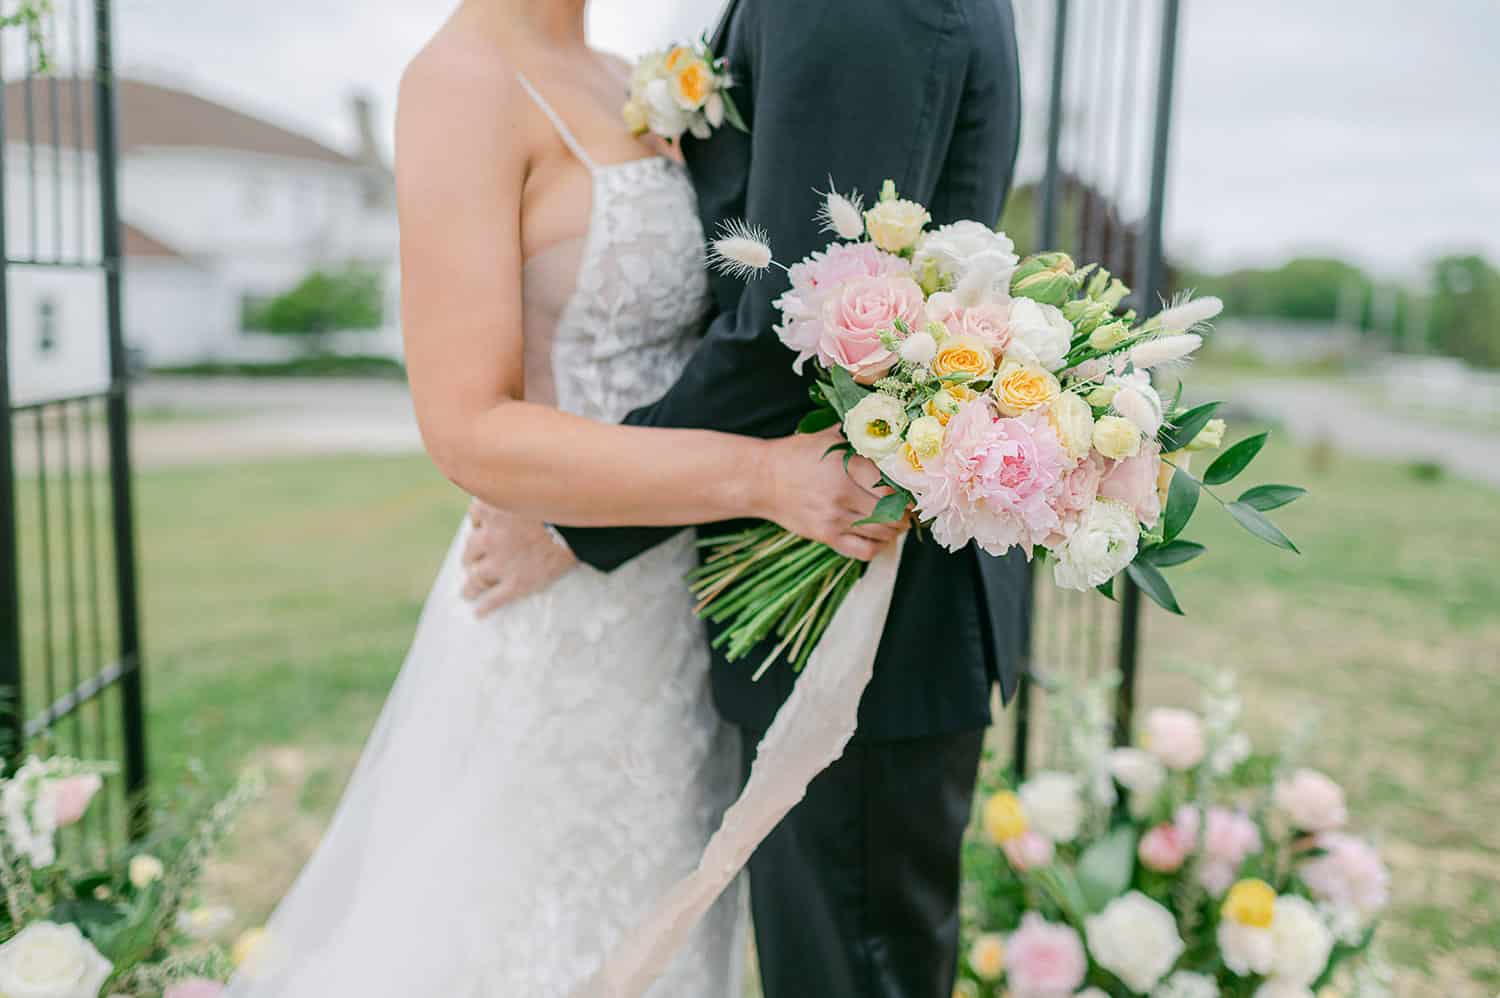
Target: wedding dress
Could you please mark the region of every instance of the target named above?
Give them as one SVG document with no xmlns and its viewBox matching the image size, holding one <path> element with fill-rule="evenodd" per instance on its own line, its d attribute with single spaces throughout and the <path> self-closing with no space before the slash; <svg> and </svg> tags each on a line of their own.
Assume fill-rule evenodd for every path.
<svg viewBox="0 0 1500 998">
<path fill-rule="evenodd" d="M 737 736 L 717 717 L 709 698 L 707 645 L 682 576 L 695 562 L 688 532 L 607 576 L 581 565 L 551 587 L 481 620 L 461 597 L 463 525 L 442 566 L 405 665 L 323 842 L 268 926 L 266 944 L 229 988 L 230 998 L 560 998 L 585 985 L 630 926 L 642 921 L 673 884 L 693 870 L 739 784 Z M 523 85 L 593 177 L 593 204 L 587 232 L 528 260 L 523 281 L 527 397 L 611 423 L 670 387 L 695 345 L 709 299 L 695 195 L 683 167 L 664 157 L 597 165 L 541 95 L 523 78 Z M 713 905 L 648 994 L 653 998 L 739 998 L 743 906 L 732 887 Z"/>
</svg>

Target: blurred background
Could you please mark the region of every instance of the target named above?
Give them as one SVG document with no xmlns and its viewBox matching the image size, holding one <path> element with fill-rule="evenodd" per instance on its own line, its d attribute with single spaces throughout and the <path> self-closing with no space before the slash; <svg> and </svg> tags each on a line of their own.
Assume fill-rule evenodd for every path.
<svg viewBox="0 0 1500 998">
<path fill-rule="evenodd" d="M 57 0 L 45 23 L 50 67 L 37 73 L 22 26 L 4 33 L 4 326 L 10 424 L 0 452 L 1 684 L 22 690 L 19 733 L 80 754 L 122 758 L 133 785 L 224 784 L 249 765 L 267 770 L 271 788 L 210 874 L 210 890 L 248 926 L 262 920 L 315 843 L 406 649 L 423 597 L 466 502 L 424 459 L 403 384 L 390 144 L 399 73 L 454 5 L 396 0 L 265 0 L 251 7 L 175 0 L 118 0 L 113 9 L 113 72 L 102 90 L 95 3 Z M 1309 757 L 1348 785 L 1360 823 L 1375 830 L 1395 873 L 1396 908 L 1383 933 L 1402 995 L 1483 996 L 1500 990 L 1500 820 L 1493 720 L 1500 696 L 1500 128 L 1499 5 L 1471 0 L 1223 3 L 1206 0 L 1016 0 L 1028 113 L 1020 174 L 1004 223 L 1023 251 L 1055 246 L 1110 263 L 1149 305 L 1183 288 L 1223 297 L 1227 311 L 1193 375 L 1193 393 L 1228 402 L 1232 432 L 1277 431 L 1253 475 L 1307 485 L 1314 495 L 1277 515 L 1304 553 L 1290 559 L 1206 515 L 1194 527 L 1214 555 L 1178 570 L 1186 618 L 1044 595 L 1037 608 L 1035 671 L 1120 669 L 1139 703 L 1174 701 L 1191 666 L 1236 670 L 1256 735 L 1271 741 L 1302 730 Z M 712 27 L 721 6 L 712 0 L 593 0 L 589 22 L 598 46 L 629 56 Z M 996 754 L 1008 765 L 1017 747 L 1012 711 L 995 733 Z M 116 102 L 118 134 L 100 130 L 100 94 Z"/>
</svg>

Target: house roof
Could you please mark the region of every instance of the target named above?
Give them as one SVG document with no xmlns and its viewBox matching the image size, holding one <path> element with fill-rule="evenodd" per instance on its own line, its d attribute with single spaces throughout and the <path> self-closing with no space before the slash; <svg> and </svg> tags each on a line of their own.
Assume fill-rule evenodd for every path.
<svg viewBox="0 0 1500 998">
<path fill-rule="evenodd" d="M 358 160 L 300 133 L 186 91 L 122 77 L 116 84 L 120 121 L 120 151 L 156 147 L 216 148 L 359 167 Z M 31 86 L 32 134 L 39 145 L 53 144 L 52 92 L 57 94 L 58 144 L 66 148 L 94 148 L 93 81 L 61 77 L 38 77 Z M 27 87 L 20 81 L 6 81 L 4 85 L 5 131 L 11 141 L 24 141 L 26 133 Z"/>
<path fill-rule="evenodd" d="M 189 260 L 184 254 L 128 223 L 122 223 L 122 248 L 125 256 L 130 257 L 185 261 Z"/>
</svg>

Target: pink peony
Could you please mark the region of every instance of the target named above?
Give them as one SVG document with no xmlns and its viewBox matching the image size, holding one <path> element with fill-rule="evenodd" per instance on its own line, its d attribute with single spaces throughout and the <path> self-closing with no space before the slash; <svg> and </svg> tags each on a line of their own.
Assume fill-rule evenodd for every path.
<svg viewBox="0 0 1500 998">
<path fill-rule="evenodd" d="M 1111 461 L 1099 484 L 1099 497 L 1119 500 L 1133 509 L 1140 523 L 1149 529 L 1157 523 L 1161 513 L 1161 502 L 1158 487 L 1158 477 L 1161 469 L 1160 446 L 1154 439 L 1143 443 L 1137 455 L 1121 461 Z"/>
<path fill-rule="evenodd" d="M 1262 847 L 1259 829 L 1247 815 L 1222 807 L 1210 807 L 1206 815 L 1202 859 L 1198 868 L 1198 881 L 1211 895 L 1217 897 L 1227 892 L 1237 879 L 1241 865 L 1249 855 L 1259 852 Z"/>
<path fill-rule="evenodd" d="M 82 818 L 93 798 L 102 787 L 101 777 L 96 774 L 83 774 L 53 781 L 50 788 L 56 826 L 63 827 L 74 824 Z"/>
<path fill-rule="evenodd" d="M 1190 711 L 1172 708 L 1157 708 L 1148 713 L 1145 723 L 1145 748 L 1170 769 L 1181 771 L 1191 769 L 1203 760 L 1205 752 L 1204 732 L 1200 719 Z"/>
<path fill-rule="evenodd" d="M 908 273 L 910 264 L 898 257 L 881 251 L 869 243 L 839 243 L 811 256 L 790 268 L 791 288 L 773 303 L 781 311 L 783 323 L 775 329 L 785 345 L 798 353 L 794 368 L 800 372 L 807 359 L 818 355 L 818 346 L 823 334 L 823 309 L 826 302 L 843 284 L 861 278 Z"/>
<path fill-rule="evenodd" d="M 1099 495 L 1099 487 L 1108 462 L 1096 452 L 1092 451 L 1088 457 L 1063 474 L 1060 485 L 1053 499 L 1053 509 L 1059 519 L 1059 526 L 1044 542 L 1044 546 L 1052 550 L 1060 548 L 1071 534 L 1084 514 Z"/>
<path fill-rule="evenodd" d="M 1043 542 L 1060 524 L 1052 503 L 1061 484 L 1062 472 L 1070 463 L 1045 415 L 1035 410 L 1014 418 L 998 418 L 987 398 L 982 397 L 965 403 L 948 424 L 942 455 L 920 483 L 918 511 L 923 520 L 933 520 L 934 537 L 949 550 L 956 550 L 972 539 L 990 554 L 999 555 L 1020 544 L 1029 556 L 1034 545 Z"/>
<path fill-rule="evenodd" d="M 1278 781 L 1273 790 L 1273 803 L 1297 830 L 1314 833 L 1334 831 L 1342 826 L 1348 818 L 1343 791 L 1339 785 L 1322 773 L 1309 769 L 1301 769 Z"/>
<path fill-rule="evenodd" d="M 1083 943 L 1076 931 L 1065 925 L 1049 923 L 1035 912 L 1029 912 L 1023 917 L 1020 927 L 1009 937 L 1006 947 L 1009 992 L 1016 998 L 1062 998 L 1073 994 L 1083 983 L 1088 965 Z"/>
<path fill-rule="evenodd" d="M 1002 845 L 1002 849 L 1011 867 L 1020 873 L 1050 865 L 1055 855 L 1054 846 L 1048 839 L 1034 831 L 1028 831 L 1018 837 L 1005 841 Z"/>
<path fill-rule="evenodd" d="M 217 982 L 203 978 L 191 978 L 179 982 L 167 988 L 162 998 L 218 998 L 224 993 L 225 989 L 223 985 Z"/>
<path fill-rule="evenodd" d="M 1300 870 L 1301 878 L 1319 899 L 1338 906 L 1352 909 L 1367 918 L 1384 909 L 1389 899 L 1389 873 L 1375 849 L 1363 840 L 1341 833 L 1328 833 L 1318 837 L 1317 843 L 1325 853 L 1302 864 Z"/>
</svg>

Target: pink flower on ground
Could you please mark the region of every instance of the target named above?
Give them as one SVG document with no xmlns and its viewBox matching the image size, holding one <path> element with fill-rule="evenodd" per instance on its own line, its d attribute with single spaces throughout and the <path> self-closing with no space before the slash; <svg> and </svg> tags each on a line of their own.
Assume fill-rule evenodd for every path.
<svg viewBox="0 0 1500 998">
<path fill-rule="evenodd" d="M 1203 857 L 1198 869 L 1198 881 L 1214 896 L 1224 895 L 1237 879 L 1240 867 L 1248 856 L 1261 850 L 1262 844 L 1258 827 L 1247 815 L 1222 807 L 1212 807 L 1207 810 L 1203 846 Z"/>
<path fill-rule="evenodd" d="M 1011 867 L 1020 873 L 1050 865 L 1055 855 L 1055 848 L 1049 840 L 1034 831 L 1028 831 L 1019 837 L 1008 840 L 1002 844 L 1002 849 Z"/>
<path fill-rule="evenodd" d="M 1384 909 L 1389 899 L 1389 872 L 1376 850 L 1365 841 L 1349 835 L 1335 832 L 1318 836 L 1317 844 L 1326 852 L 1300 865 L 1300 875 L 1310 890 L 1321 900 L 1357 911 L 1362 916 L 1369 917 Z"/>
<path fill-rule="evenodd" d="M 1297 830 L 1316 833 L 1333 831 L 1343 826 L 1348 816 L 1342 788 L 1327 776 L 1315 770 L 1301 769 L 1277 782 L 1273 790 L 1273 803 Z"/>
<path fill-rule="evenodd" d="M 1157 873 L 1174 873 L 1179 870 L 1196 846 L 1198 823 L 1196 810 L 1184 808 L 1179 811 L 1176 820 L 1153 827 L 1142 837 L 1138 847 L 1138 856 L 1143 866 Z"/>
<path fill-rule="evenodd" d="M 1160 446 L 1155 440 L 1144 441 L 1136 456 L 1123 460 L 1110 462 L 1099 484 L 1099 497 L 1118 500 L 1133 509 L 1139 522 L 1149 529 L 1157 523 L 1161 513 L 1161 502 L 1158 487 L 1158 477 L 1161 469 Z"/>
<path fill-rule="evenodd" d="M 59 828 L 74 824 L 82 818 L 93 798 L 102 787 L 101 777 L 96 774 L 83 774 L 53 781 L 50 788 L 56 824 Z"/>
<path fill-rule="evenodd" d="M 1172 708 L 1156 708 L 1148 713 L 1145 723 L 1145 748 L 1171 769 L 1182 771 L 1190 769 L 1202 761 L 1206 750 L 1202 723 L 1196 715 L 1189 711 Z"/>
<path fill-rule="evenodd" d="M 897 320 L 903 321 L 912 329 L 920 328 L 924 317 L 925 301 L 920 287 L 909 276 L 888 274 L 883 276 L 861 277 L 842 283 L 823 303 L 821 335 L 817 347 L 819 360 L 826 366 L 844 367 L 861 382 L 870 383 L 885 375 L 896 362 L 896 355 L 883 344 L 881 333 L 894 331 Z"/>
<path fill-rule="evenodd" d="M 191 978 L 177 983 L 167 988 L 162 998 L 218 998 L 223 994 L 225 989 L 223 985 L 217 982 L 202 978 Z"/>
<path fill-rule="evenodd" d="M 1014 418 L 998 418 L 987 398 L 982 397 L 965 403 L 948 424 L 942 456 L 925 477 L 926 494 L 919 492 L 918 512 L 924 520 L 934 520 L 934 537 L 947 548 L 954 551 L 972 539 L 989 553 L 999 555 L 1020 544 L 1030 557 L 1033 546 L 1042 542 L 1058 527 L 1059 519 L 1051 504 L 1061 483 L 1061 473 L 1070 463 L 1045 415 L 1035 410 Z"/>
<path fill-rule="evenodd" d="M 827 299 L 844 284 L 855 279 L 909 273 L 909 264 L 899 257 L 881 251 L 870 243 L 839 243 L 817 253 L 790 268 L 791 288 L 773 303 L 781 312 L 783 322 L 775 329 L 785 345 L 798 353 L 794 368 L 800 372 L 807 359 L 818 355 L 818 346 L 823 334 L 823 309 Z"/>
<path fill-rule="evenodd" d="M 1087 959 L 1082 941 L 1077 932 L 1069 926 L 1050 923 L 1033 911 L 1023 917 L 1020 927 L 1008 939 L 1006 948 L 1007 964 L 1007 982 L 1013 998 L 1062 998 L 1073 994 L 1083 983 L 1087 970 Z"/>
</svg>

